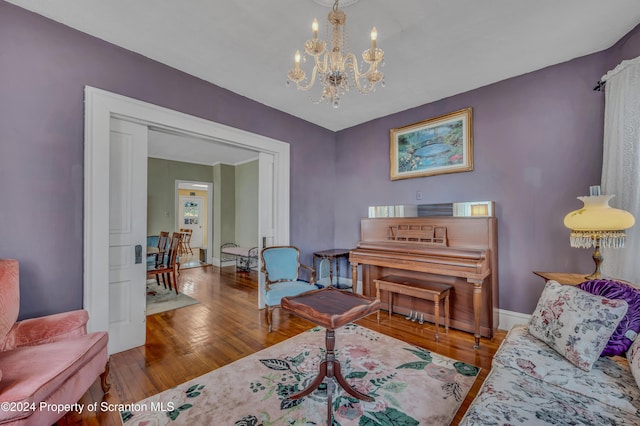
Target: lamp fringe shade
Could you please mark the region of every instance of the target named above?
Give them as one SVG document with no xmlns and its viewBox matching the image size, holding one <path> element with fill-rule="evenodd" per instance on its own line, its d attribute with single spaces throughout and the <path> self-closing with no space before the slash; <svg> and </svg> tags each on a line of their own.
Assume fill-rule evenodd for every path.
<svg viewBox="0 0 640 426">
<path fill-rule="evenodd" d="M 599 231 L 600 245 L 604 248 L 620 248 L 624 247 L 626 234 L 620 231 Z M 594 234 L 590 231 L 572 231 L 570 237 L 570 243 L 571 247 L 580 248 L 590 248 L 594 246 Z"/>
</svg>

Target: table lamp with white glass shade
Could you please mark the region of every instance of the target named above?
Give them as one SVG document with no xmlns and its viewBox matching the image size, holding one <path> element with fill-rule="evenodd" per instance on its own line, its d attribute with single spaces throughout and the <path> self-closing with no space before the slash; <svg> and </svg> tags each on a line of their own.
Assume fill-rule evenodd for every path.
<svg viewBox="0 0 640 426">
<path fill-rule="evenodd" d="M 593 195 L 593 196 L 576 197 L 585 204 L 582 208 L 568 213 L 564 219 L 564 225 L 571 230 L 570 243 L 572 247 L 583 248 L 596 247 L 592 257 L 596 266 L 594 273 L 585 277 L 587 279 L 598 279 L 602 277 L 600 268 L 603 258 L 600 252 L 600 247 L 611 248 L 624 248 L 626 234 L 623 232 L 634 225 L 635 220 L 632 214 L 627 211 L 610 207 L 608 202 L 615 195 Z"/>
</svg>

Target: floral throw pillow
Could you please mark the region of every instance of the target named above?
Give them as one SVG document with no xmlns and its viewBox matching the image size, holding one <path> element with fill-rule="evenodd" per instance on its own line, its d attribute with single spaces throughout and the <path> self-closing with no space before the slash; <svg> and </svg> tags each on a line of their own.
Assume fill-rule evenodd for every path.
<svg viewBox="0 0 640 426">
<path fill-rule="evenodd" d="M 620 299 L 608 299 L 598 295 L 594 295 L 575 287 L 567 285 L 562 285 L 555 281 L 548 281 L 529 322 L 529 332 L 554 349 L 572 363 L 585 371 L 589 371 L 594 363 L 599 357 L 611 336 L 626 313 L 628 308 L 627 301 Z"/>
<path fill-rule="evenodd" d="M 630 369 L 637 384 L 640 388 L 640 339 L 636 339 L 629 349 L 626 354 Z"/>
</svg>

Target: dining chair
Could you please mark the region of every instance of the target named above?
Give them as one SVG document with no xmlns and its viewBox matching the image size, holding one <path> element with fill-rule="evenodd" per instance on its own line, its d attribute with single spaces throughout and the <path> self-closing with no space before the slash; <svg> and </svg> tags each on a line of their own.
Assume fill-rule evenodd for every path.
<svg viewBox="0 0 640 426">
<path fill-rule="evenodd" d="M 185 229 L 180 229 L 180 231 L 183 235 L 181 245 L 184 254 L 188 252 L 192 255 L 194 254 L 190 245 L 190 241 L 192 236 L 193 230 L 191 229 L 183 228 Z"/>
<path fill-rule="evenodd" d="M 176 260 L 178 256 L 178 252 L 180 239 L 176 237 L 173 237 L 170 242 L 168 252 L 167 250 L 166 262 L 155 266 L 155 268 L 147 269 L 147 275 L 155 275 L 157 284 L 160 285 L 160 276 L 166 289 L 169 284 L 169 290 L 174 289 L 177 295 L 179 291 L 176 274 L 177 270 L 177 264 Z M 172 284 L 172 277 L 173 279 L 173 287 Z"/>
<path fill-rule="evenodd" d="M 273 311 L 276 307 L 280 307 L 282 297 L 289 297 L 317 289 L 315 285 L 315 268 L 300 263 L 300 252 L 298 248 L 294 246 L 273 246 L 265 248 L 261 251 L 262 266 L 261 271 L 265 277 L 265 286 L 263 295 L 265 303 L 265 311 L 269 328 L 271 333 L 273 320 L 272 315 Z M 301 270 L 307 270 L 310 276 L 309 283 L 300 279 L 299 274 Z"/>
<path fill-rule="evenodd" d="M 165 231 L 161 231 L 159 234 L 157 247 L 158 251 L 155 261 L 157 266 L 164 263 L 164 259 L 166 251 L 169 233 Z"/>
<path fill-rule="evenodd" d="M 179 239 L 176 262 L 178 275 L 179 273 L 180 275 L 180 264 L 181 266 L 180 259 L 180 254 L 182 254 L 181 250 L 182 246 L 182 239 L 184 234 L 181 232 L 173 232 L 171 238 L 171 239 L 175 238 Z"/>
</svg>

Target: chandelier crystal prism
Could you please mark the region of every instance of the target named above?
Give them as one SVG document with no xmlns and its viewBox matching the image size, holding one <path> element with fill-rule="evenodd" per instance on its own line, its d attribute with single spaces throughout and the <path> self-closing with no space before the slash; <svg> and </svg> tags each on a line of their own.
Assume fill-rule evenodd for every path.
<svg viewBox="0 0 640 426">
<path fill-rule="evenodd" d="M 314 18 L 312 26 L 312 38 L 306 41 L 303 55 L 297 50 L 294 59 L 294 68 L 288 72 L 287 86 L 294 82 L 298 90 L 308 91 L 312 89 L 317 80 L 321 88 L 321 94 L 315 102 L 327 101 L 335 108 L 339 107 L 341 98 L 353 86 L 362 94 L 373 92 L 378 84 L 384 87 L 384 74 L 379 70 L 379 66 L 384 66 L 384 52 L 377 47 L 377 32 L 374 26 L 371 32 L 371 46 L 362 53 L 363 67 L 368 63 L 368 70 L 360 72 L 356 55 L 347 51 L 346 15 L 339 7 L 337 0 L 328 15 L 328 28 L 331 27 L 331 46 L 327 49 L 327 42 L 318 37 L 318 21 Z M 307 55 L 313 58 L 313 67 L 309 79 L 301 66 L 301 62 L 306 62 L 306 56 L 302 56 Z"/>
</svg>

